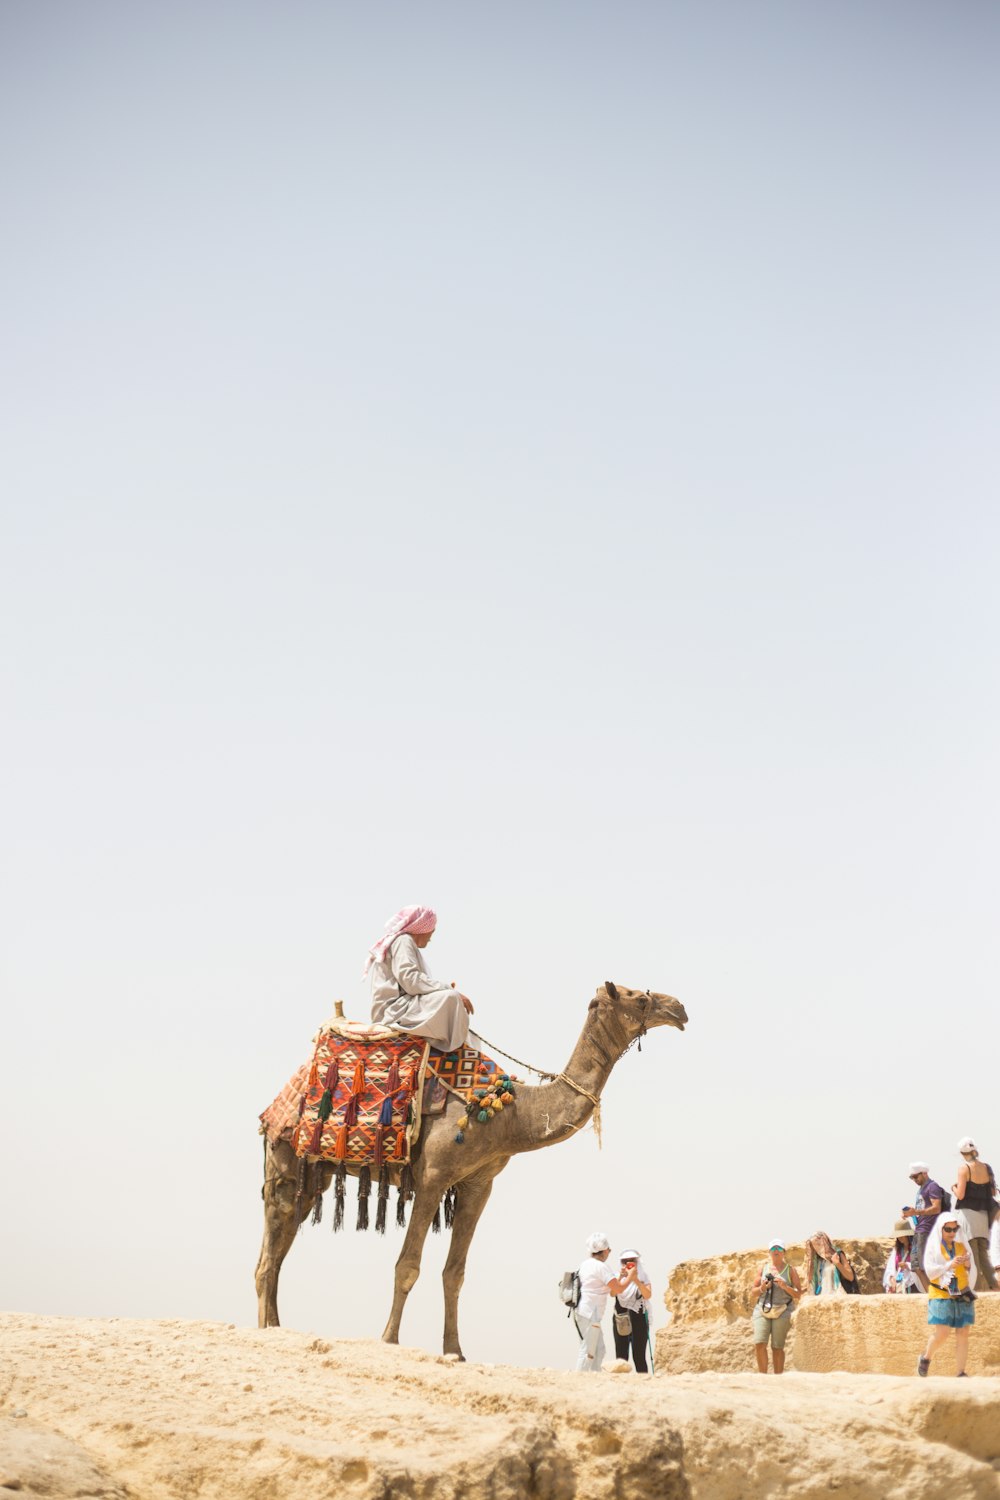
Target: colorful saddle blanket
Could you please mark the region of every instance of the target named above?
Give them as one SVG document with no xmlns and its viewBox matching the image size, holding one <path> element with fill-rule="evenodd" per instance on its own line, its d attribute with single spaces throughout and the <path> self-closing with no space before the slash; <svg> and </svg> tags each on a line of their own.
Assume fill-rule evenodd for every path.
<svg viewBox="0 0 1000 1500">
<path fill-rule="evenodd" d="M 446 1085 L 465 1097 L 478 1086 L 489 1084 L 501 1070 L 495 1062 L 485 1054 L 465 1045 L 459 1050 L 447 1053 L 431 1048 L 423 1090 L 423 1113 L 433 1117 L 442 1114 L 446 1107 L 449 1095 Z"/>
<path fill-rule="evenodd" d="M 412 1145 L 419 1135 L 424 1077 L 430 1045 L 424 1038 L 407 1036 L 386 1028 L 338 1021 L 319 1030 L 312 1060 L 299 1069 L 260 1118 L 261 1129 L 271 1144 L 286 1140 L 299 1157 L 345 1163 L 355 1167 L 403 1164 L 410 1160 Z"/>
</svg>

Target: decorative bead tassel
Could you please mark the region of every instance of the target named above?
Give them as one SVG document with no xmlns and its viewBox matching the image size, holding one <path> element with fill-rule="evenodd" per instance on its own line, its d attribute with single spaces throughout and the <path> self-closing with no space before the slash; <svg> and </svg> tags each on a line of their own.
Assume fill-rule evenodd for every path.
<svg viewBox="0 0 1000 1500">
<path fill-rule="evenodd" d="M 325 1122 L 329 1117 L 332 1111 L 332 1095 L 330 1090 L 326 1089 L 323 1094 L 319 1103 L 317 1113 L 320 1120 Z"/>
<path fill-rule="evenodd" d="M 456 1189 L 453 1185 L 447 1191 L 444 1198 L 444 1221 L 445 1225 L 448 1229 L 452 1228 L 454 1222 L 456 1206 Z"/>
<path fill-rule="evenodd" d="M 400 1191 L 404 1198 L 408 1200 L 414 1196 L 414 1185 L 413 1174 L 411 1165 L 407 1162 L 403 1168 L 401 1173 L 400 1184 Z"/>
<path fill-rule="evenodd" d="M 363 1061 L 359 1060 L 356 1065 L 352 1085 L 351 1093 L 356 1096 L 361 1094 L 364 1090 L 365 1084 L 365 1073 Z"/>
<path fill-rule="evenodd" d="M 379 1119 L 380 1126 L 387 1126 L 392 1124 L 393 1104 L 393 1099 L 391 1094 L 387 1094 L 384 1099 L 380 1110 Z"/>
<path fill-rule="evenodd" d="M 386 1222 L 390 1185 L 390 1176 L 388 1167 L 383 1165 L 379 1175 L 375 1227 L 377 1233 L 384 1235 L 386 1227 Z"/>
<path fill-rule="evenodd" d="M 298 1118 L 301 1119 L 305 1109 L 307 1101 L 308 1093 L 304 1092 L 300 1098 L 298 1108 Z"/>
<path fill-rule="evenodd" d="M 394 1054 L 385 1085 L 387 1093 L 393 1093 L 400 1088 L 400 1078 L 398 1064 L 398 1059 Z"/>
<path fill-rule="evenodd" d="M 371 1186 L 371 1179 L 370 1168 L 366 1165 L 361 1170 L 359 1176 L 358 1199 L 358 1214 L 356 1227 L 358 1231 L 366 1231 L 369 1226 L 369 1198 Z"/>
<path fill-rule="evenodd" d="M 311 1218 L 311 1222 L 314 1226 L 320 1224 L 322 1217 L 323 1194 L 321 1184 L 318 1179 L 317 1173 L 316 1194 Z"/>
<path fill-rule="evenodd" d="M 323 1119 L 318 1119 L 312 1133 L 308 1148 L 308 1154 L 313 1155 L 318 1155 L 321 1149 L 324 1123 Z"/>
<path fill-rule="evenodd" d="M 339 1161 L 344 1161 L 347 1155 L 348 1147 L 348 1130 L 345 1122 L 338 1130 L 335 1142 L 334 1151 L 335 1158 Z"/>
<path fill-rule="evenodd" d="M 400 1185 L 397 1196 L 396 1209 L 396 1221 L 397 1227 L 402 1228 L 405 1226 L 405 1207 L 406 1201 L 402 1186 Z"/>
<path fill-rule="evenodd" d="M 335 1200 L 333 1222 L 333 1232 L 339 1232 L 343 1228 L 345 1205 L 345 1190 L 346 1168 L 344 1162 L 339 1162 L 335 1170 Z"/>
<path fill-rule="evenodd" d="M 406 1154 L 406 1130 L 402 1128 L 397 1131 L 394 1154 L 397 1160 L 402 1160 Z"/>
<path fill-rule="evenodd" d="M 327 1071 L 324 1081 L 324 1086 L 331 1094 L 337 1089 L 339 1078 L 339 1062 L 337 1058 L 334 1058 Z"/>
<path fill-rule="evenodd" d="M 441 1222 L 441 1205 L 439 1202 L 432 1220 L 431 1228 L 435 1234 L 440 1234 L 442 1225 Z"/>
<path fill-rule="evenodd" d="M 358 1095 L 352 1095 L 348 1100 L 344 1112 L 344 1121 L 346 1125 L 353 1126 L 357 1124 L 358 1110 Z"/>
<path fill-rule="evenodd" d="M 380 1127 L 375 1130 L 374 1145 L 373 1149 L 374 1163 L 376 1167 L 381 1167 L 384 1159 L 384 1130 Z"/>
</svg>

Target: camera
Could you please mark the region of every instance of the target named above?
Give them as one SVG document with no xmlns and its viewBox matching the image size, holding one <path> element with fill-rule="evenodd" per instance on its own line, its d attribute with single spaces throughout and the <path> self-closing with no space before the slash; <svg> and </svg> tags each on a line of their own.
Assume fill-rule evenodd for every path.
<svg viewBox="0 0 1000 1500">
<path fill-rule="evenodd" d="M 774 1274 L 769 1272 L 770 1273 L 766 1273 L 763 1279 L 765 1283 L 773 1283 L 775 1278 L 774 1279 Z"/>
</svg>

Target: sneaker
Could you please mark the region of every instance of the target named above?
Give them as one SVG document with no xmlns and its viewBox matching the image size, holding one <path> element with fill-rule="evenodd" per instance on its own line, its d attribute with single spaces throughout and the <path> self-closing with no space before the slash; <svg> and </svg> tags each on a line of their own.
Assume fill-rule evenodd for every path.
<svg viewBox="0 0 1000 1500">
<path fill-rule="evenodd" d="M 917 1374 L 922 1377 L 926 1377 L 929 1371 L 930 1365 L 930 1359 L 924 1356 L 918 1358 Z"/>
</svg>

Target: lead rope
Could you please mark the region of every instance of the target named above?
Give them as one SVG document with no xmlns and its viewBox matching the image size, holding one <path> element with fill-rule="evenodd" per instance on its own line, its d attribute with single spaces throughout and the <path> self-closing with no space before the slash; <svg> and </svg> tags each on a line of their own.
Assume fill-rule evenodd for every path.
<svg viewBox="0 0 1000 1500">
<path fill-rule="evenodd" d="M 476 1032 L 476 1036 L 489 1050 L 526 1069 L 540 1078 L 551 1081 L 563 1081 L 594 1105 L 592 1123 L 599 1150 L 602 1149 L 602 1122 L 600 1097 L 583 1088 L 564 1072 L 557 1074 L 538 1069 L 532 1065 L 520 1060 L 493 1044 Z M 643 999 L 643 1009 L 640 1030 L 636 1038 L 626 1044 L 616 1061 L 637 1042 L 640 1053 L 642 1037 L 646 1034 L 645 1015 L 650 996 L 648 989 Z M 445 1089 L 464 1101 L 464 1096 L 439 1079 Z M 586 1125 L 581 1127 L 569 1126 L 574 1132 L 586 1129 Z"/>
<path fill-rule="evenodd" d="M 593 1094 L 581 1087 L 565 1073 L 560 1073 L 556 1081 L 563 1081 L 580 1094 L 589 1099 L 594 1104 L 594 1112 L 592 1118 L 593 1127 L 599 1150 L 602 1149 L 602 1133 L 601 1104 L 600 1097 Z M 570 1126 L 574 1131 L 586 1130 L 586 1126 L 579 1127 Z"/>
<path fill-rule="evenodd" d="M 564 1081 L 577 1092 L 590 1100 L 594 1104 L 593 1126 L 599 1149 L 602 1149 L 601 1118 L 601 1102 L 599 1097 L 591 1093 L 578 1084 L 564 1072 L 556 1074 L 537 1068 L 515 1057 L 491 1043 L 478 1032 L 474 1033 L 490 1052 L 495 1052 L 512 1062 L 526 1069 L 542 1079 L 552 1081 Z M 583 1130 L 587 1127 L 570 1126 L 575 1131 Z"/>
<path fill-rule="evenodd" d="M 525 1062 L 514 1057 L 482 1037 L 476 1031 L 475 1034 L 491 1052 L 496 1052 L 507 1060 L 515 1063 L 543 1079 L 554 1080 L 557 1075 L 544 1070 L 540 1070 Z"/>
</svg>

